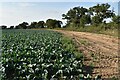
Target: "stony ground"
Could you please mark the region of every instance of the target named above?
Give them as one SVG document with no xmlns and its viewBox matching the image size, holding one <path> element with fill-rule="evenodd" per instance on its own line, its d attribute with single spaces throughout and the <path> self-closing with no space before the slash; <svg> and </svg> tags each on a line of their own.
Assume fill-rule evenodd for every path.
<svg viewBox="0 0 120 80">
<path fill-rule="evenodd" d="M 91 33 L 83 32 L 68 31 L 60 30 L 54 30 L 60 32 L 67 36 L 71 37 L 75 42 L 78 49 L 79 50 L 83 52 L 85 58 L 84 63 L 87 66 L 92 65 L 94 66 L 92 74 L 92 76 L 101 75 L 103 79 L 104 78 L 110 78 L 118 75 L 118 38 L 113 37 L 108 35 L 100 34 Z"/>
</svg>

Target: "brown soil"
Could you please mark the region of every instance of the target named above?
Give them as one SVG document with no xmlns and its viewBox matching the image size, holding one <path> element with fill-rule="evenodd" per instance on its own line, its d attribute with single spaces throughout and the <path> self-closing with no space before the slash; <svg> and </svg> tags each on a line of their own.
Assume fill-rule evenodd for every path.
<svg viewBox="0 0 120 80">
<path fill-rule="evenodd" d="M 80 32 L 70 31 L 58 30 L 54 30 L 60 32 L 67 36 L 71 37 L 75 42 L 77 46 L 78 50 L 82 51 L 85 57 L 84 63 L 86 66 L 90 66 L 88 65 L 93 64 L 94 68 L 93 69 L 92 76 L 95 77 L 97 75 L 101 75 L 103 79 L 104 78 L 110 78 L 116 76 L 118 76 L 118 49 L 118 38 L 113 37 L 108 35 L 100 34 L 91 33 L 85 32 Z"/>
</svg>

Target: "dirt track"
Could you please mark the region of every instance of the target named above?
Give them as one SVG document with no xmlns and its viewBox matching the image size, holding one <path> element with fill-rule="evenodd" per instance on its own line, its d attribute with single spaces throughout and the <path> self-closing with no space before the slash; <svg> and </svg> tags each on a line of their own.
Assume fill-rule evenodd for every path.
<svg viewBox="0 0 120 80">
<path fill-rule="evenodd" d="M 118 75 L 118 39 L 111 36 L 100 34 L 91 33 L 83 32 L 68 31 L 60 30 L 54 30 L 60 32 L 67 36 L 71 37 L 76 43 L 78 50 L 82 51 L 85 57 L 85 59 L 84 64 L 90 66 L 88 65 L 93 64 L 94 66 L 93 73 L 92 71 L 92 76 L 101 75 L 103 79 L 104 78 L 110 78 L 115 76 Z"/>
</svg>

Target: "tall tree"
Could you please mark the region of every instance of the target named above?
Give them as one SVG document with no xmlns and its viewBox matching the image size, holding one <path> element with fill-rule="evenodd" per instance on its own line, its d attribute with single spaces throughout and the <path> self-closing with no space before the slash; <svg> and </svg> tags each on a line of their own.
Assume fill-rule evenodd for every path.
<svg viewBox="0 0 120 80">
<path fill-rule="evenodd" d="M 40 21 L 36 24 L 36 28 L 44 28 L 45 24 L 45 22 L 44 21 Z"/>
<path fill-rule="evenodd" d="M 93 24 L 98 24 L 102 23 L 104 19 L 111 18 L 115 15 L 113 10 L 109 10 L 110 6 L 107 2 L 106 4 L 98 4 L 95 6 L 89 8 L 89 12 L 90 10 L 93 14 L 92 21 Z"/>
<path fill-rule="evenodd" d="M 83 15 L 80 20 L 80 25 L 84 27 L 86 23 L 87 24 L 91 23 L 91 20 L 90 15 Z"/>
<path fill-rule="evenodd" d="M 16 26 L 16 29 L 27 29 L 28 25 L 28 23 L 26 22 L 24 22 Z"/>
<path fill-rule="evenodd" d="M 62 23 L 63 22 L 59 20 L 49 19 L 46 21 L 46 24 L 47 28 L 61 28 Z"/>
<path fill-rule="evenodd" d="M 74 24 L 76 26 L 77 25 L 79 26 L 81 24 L 84 25 L 88 23 L 88 21 L 90 21 L 90 20 L 87 20 L 87 19 L 90 19 L 90 17 L 88 12 L 88 9 L 85 8 L 84 7 L 75 7 L 72 9 L 69 10 L 67 13 L 62 15 L 63 19 L 66 19 L 67 20 L 67 25 L 71 25 L 71 24 Z M 85 19 L 82 18 L 85 18 Z M 87 21 L 87 22 L 84 22 Z M 89 18 L 88 18 L 89 17 Z M 85 19 L 86 19 L 86 20 Z"/>
</svg>

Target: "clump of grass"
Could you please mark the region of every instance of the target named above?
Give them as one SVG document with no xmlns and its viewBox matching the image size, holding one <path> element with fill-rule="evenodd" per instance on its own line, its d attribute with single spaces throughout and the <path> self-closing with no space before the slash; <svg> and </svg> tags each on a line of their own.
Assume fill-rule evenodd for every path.
<svg viewBox="0 0 120 80">
<path fill-rule="evenodd" d="M 83 56 L 82 52 L 78 51 L 75 44 L 70 37 L 63 36 L 62 39 L 64 49 L 68 51 L 68 50 L 72 53 L 74 53 L 75 57 L 79 59 L 79 58 L 82 59 L 83 57 Z"/>
<path fill-rule="evenodd" d="M 65 49 L 66 50 L 70 50 L 70 52 L 74 52 L 75 51 L 75 47 L 73 43 L 72 39 L 71 39 L 68 37 L 63 36 L 62 39 L 63 46 Z"/>
<path fill-rule="evenodd" d="M 87 46 L 88 45 L 89 45 L 91 44 L 87 41 L 83 39 L 78 40 L 80 41 L 80 43 Z"/>
</svg>

